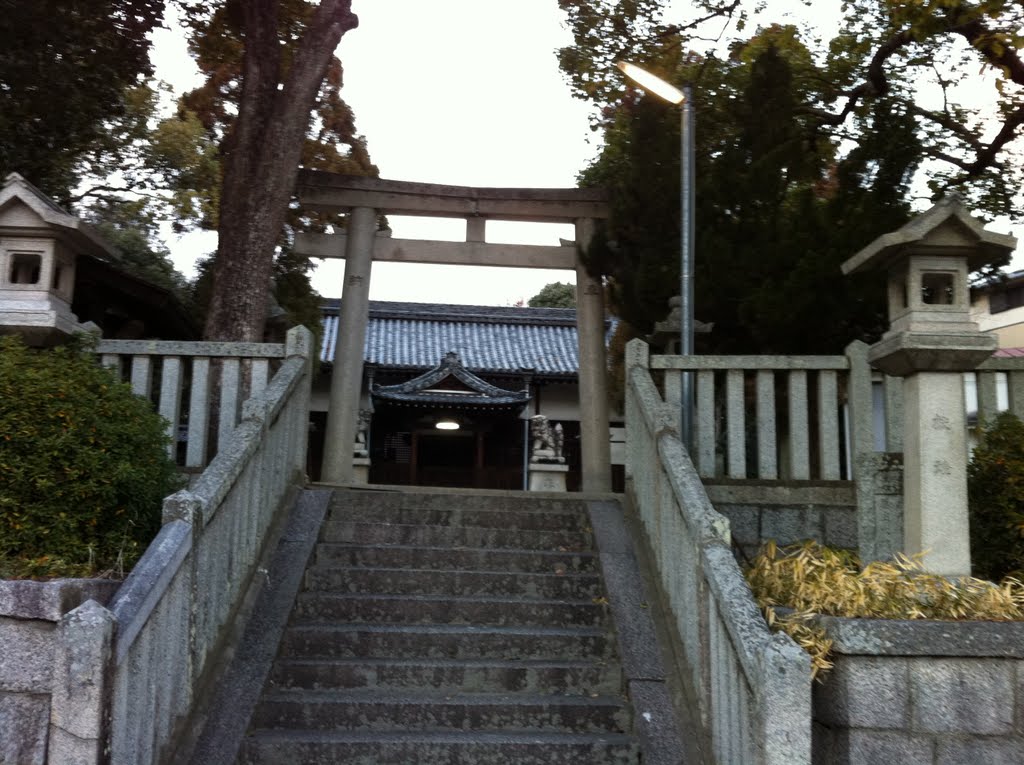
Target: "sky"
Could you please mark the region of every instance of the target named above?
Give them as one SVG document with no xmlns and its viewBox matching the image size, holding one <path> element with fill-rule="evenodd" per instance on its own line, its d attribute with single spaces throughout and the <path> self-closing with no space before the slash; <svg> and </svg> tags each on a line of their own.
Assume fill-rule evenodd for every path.
<svg viewBox="0 0 1024 765">
<path fill-rule="evenodd" d="M 575 187 L 577 175 L 597 153 L 599 137 L 589 129 L 589 105 L 573 98 L 557 64 L 556 50 L 572 41 L 555 0 L 353 0 L 352 9 L 360 17 L 359 27 L 343 36 L 338 52 L 345 69 L 343 96 L 353 109 L 358 132 L 366 137 L 370 155 L 384 179 L 486 187 Z M 575 282 L 574 272 L 566 271 L 374 263 L 370 288 L 370 299 L 475 304 L 508 305 L 531 298 L 549 281 Z M 197 76 L 180 33 L 172 28 L 154 35 L 156 74 L 181 92 L 197 84 Z M 553 245 L 574 237 L 572 226 L 491 222 L 487 227 L 487 241 Z M 388 217 L 395 237 L 462 241 L 465 229 L 462 220 Z M 817 0 L 809 10 L 797 0 L 772 0 L 773 20 L 787 4 L 797 19 L 828 33 L 838 20 L 840 0 Z M 215 247 L 214 235 L 167 237 L 177 268 L 191 276 L 195 258 Z M 318 261 L 312 284 L 324 297 L 339 297 L 343 278 L 343 260 Z M 1024 268 L 1020 255 L 1012 266 Z M 996 222 L 994 230 L 1010 230 Z"/>
<path fill-rule="evenodd" d="M 553 0 L 356 0 L 351 4 L 361 23 L 343 37 L 338 52 L 345 69 L 343 96 L 355 112 L 357 131 L 367 138 L 369 153 L 384 179 L 488 187 L 576 187 L 576 175 L 597 152 L 588 123 L 589 106 L 573 98 L 558 68 L 555 51 L 572 40 Z M 370 286 L 370 299 L 503 305 L 530 298 L 551 281 L 575 282 L 572 271 L 374 263 Z M 168 30 L 155 37 L 157 75 L 180 91 L 189 88 L 193 70 L 180 35 Z M 557 245 L 559 238 L 575 238 L 571 225 L 492 223 L 487 226 L 487 241 Z M 452 240 L 464 240 L 465 225 L 462 221 L 388 216 L 395 237 Z M 190 273 L 195 256 L 216 246 L 212 236 L 172 238 L 167 241 L 179 270 Z M 312 285 L 325 297 L 340 296 L 344 261 L 319 261 Z"/>
</svg>

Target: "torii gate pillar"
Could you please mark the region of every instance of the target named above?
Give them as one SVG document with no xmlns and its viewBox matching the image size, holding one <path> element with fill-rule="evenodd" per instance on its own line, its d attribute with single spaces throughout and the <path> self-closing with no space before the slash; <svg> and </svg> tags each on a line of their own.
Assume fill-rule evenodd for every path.
<svg viewBox="0 0 1024 765">
<path fill-rule="evenodd" d="M 322 467 L 322 480 L 327 483 L 352 483 L 354 479 L 353 458 L 353 446 L 355 442 L 362 382 L 366 331 L 368 322 L 369 292 L 377 216 L 376 210 L 368 207 L 356 207 L 351 210 L 348 217 L 345 253 L 345 268 L 338 331 L 329 398 L 330 415 L 328 419 L 325 440 L 325 452 Z"/>
<path fill-rule="evenodd" d="M 595 229 L 594 219 L 579 219 L 575 223 L 577 252 L 576 261 L 577 328 L 578 342 L 581 449 L 581 481 L 583 491 L 611 492 L 607 367 L 604 337 L 605 327 L 604 295 L 601 281 L 588 274 L 579 254 L 589 246 Z"/>
</svg>

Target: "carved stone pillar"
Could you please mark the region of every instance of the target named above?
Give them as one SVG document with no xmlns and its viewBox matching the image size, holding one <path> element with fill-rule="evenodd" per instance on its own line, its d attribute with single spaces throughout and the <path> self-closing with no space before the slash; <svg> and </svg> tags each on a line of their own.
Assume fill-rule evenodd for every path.
<svg viewBox="0 0 1024 765">
<path fill-rule="evenodd" d="M 604 309 L 603 290 L 600 280 L 590 277 L 577 254 L 577 322 L 578 336 L 582 490 L 600 492 L 611 490 L 607 369 L 604 336 Z M 594 232 L 594 220 L 581 219 L 576 222 L 576 239 L 578 248 L 588 248 Z"/>
<path fill-rule="evenodd" d="M 357 430 L 363 372 L 364 350 L 368 313 L 369 291 L 377 213 L 373 208 L 362 207 L 352 209 L 348 216 L 345 272 L 330 392 L 324 456 L 321 474 L 325 483 L 350 483 L 354 480 L 353 451 Z"/>
</svg>

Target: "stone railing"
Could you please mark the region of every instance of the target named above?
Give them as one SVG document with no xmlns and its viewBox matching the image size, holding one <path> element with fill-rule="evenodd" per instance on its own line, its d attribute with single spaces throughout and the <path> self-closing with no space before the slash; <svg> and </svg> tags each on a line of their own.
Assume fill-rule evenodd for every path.
<svg viewBox="0 0 1024 765">
<path fill-rule="evenodd" d="M 872 451 L 872 376 L 863 342 L 850 344 L 844 356 L 651 356 L 650 369 L 663 371 L 665 399 L 678 413 L 682 373 L 694 374 L 695 409 L 692 456 L 701 478 L 819 480 L 852 479 L 853 463 L 842 456 Z"/>
<path fill-rule="evenodd" d="M 642 521 L 672 624 L 682 644 L 682 678 L 698 705 L 700 726 L 715 762 L 792 765 L 811 762 L 811 687 L 809 658 L 788 636 L 770 633 L 730 549 L 729 522 L 713 508 L 690 458 L 678 439 L 675 410 L 663 401 L 651 378 L 647 344 L 634 339 L 626 348 L 627 492 Z"/>
<path fill-rule="evenodd" d="M 164 504 L 164 527 L 108 607 L 117 625 L 112 652 L 110 747 L 111 762 L 137 765 L 158 762 L 189 713 L 195 695 L 215 663 L 269 535 L 305 467 L 312 347 L 312 335 L 304 327 L 290 332 L 283 363 L 266 389 L 244 403 L 242 421 L 192 488 L 169 497 Z"/>
<path fill-rule="evenodd" d="M 55 591 L 50 594 L 24 590 L 29 583 L 8 583 L 30 595 L 21 615 L 10 616 L 2 595 L 19 596 L 19 592 L 0 589 L 0 635 L 22 640 L 42 659 L 29 663 L 22 654 L 0 651 L 0 692 L 10 687 L 6 674 L 21 669 L 14 685 L 27 693 L 12 704 L 0 693 L 0 761 L 31 765 L 59 763 L 146 765 L 164 760 L 185 728 L 202 687 L 210 682 L 230 642 L 233 625 L 264 550 L 287 511 L 288 502 L 305 469 L 313 336 L 304 327 L 290 331 L 278 371 L 262 391 L 243 403 L 242 418 L 215 457 L 190 488 L 164 499 L 164 526 L 106 607 L 62 582 L 44 584 Z M 12 741 L 6 718 L 18 721 L 22 741 Z"/>
<path fill-rule="evenodd" d="M 241 415 L 241 404 L 244 399 L 262 393 L 268 384 L 272 370 L 286 354 L 285 345 L 280 344 L 131 340 L 100 340 L 97 347 L 102 363 L 130 383 L 135 394 L 151 400 L 167 423 L 172 442 L 169 447 L 172 457 L 177 457 L 178 443 L 185 442 L 185 449 L 179 460 L 187 468 L 203 468 L 229 438 Z M 216 378 L 217 397 L 210 395 Z"/>
<path fill-rule="evenodd" d="M 1000 410 L 1007 409 L 1017 416 L 1024 419 L 1024 357 L 1004 357 L 994 356 L 983 363 L 975 373 L 976 380 L 978 421 L 983 424 L 991 421 Z M 1005 402 L 999 394 L 999 388 L 1005 384 Z"/>
</svg>

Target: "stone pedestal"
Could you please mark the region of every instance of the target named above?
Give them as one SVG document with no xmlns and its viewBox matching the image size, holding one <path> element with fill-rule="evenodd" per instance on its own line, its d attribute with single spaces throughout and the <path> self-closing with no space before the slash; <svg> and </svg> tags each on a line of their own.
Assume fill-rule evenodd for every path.
<svg viewBox="0 0 1024 765">
<path fill-rule="evenodd" d="M 352 479 L 351 483 L 357 485 L 365 485 L 369 483 L 368 476 L 370 464 L 370 459 L 367 457 L 354 457 L 352 463 Z"/>
<path fill-rule="evenodd" d="M 942 372 L 920 372 L 905 378 L 904 471 L 904 538 L 905 552 L 910 555 L 925 553 L 924 564 L 930 572 L 948 576 L 970 576 L 970 557 L 966 466 L 967 456 L 965 411 L 961 375 Z"/>
<path fill-rule="evenodd" d="M 530 463 L 529 470 L 529 490 L 539 492 L 566 492 L 566 475 L 569 469 L 567 465 L 555 463 Z"/>
</svg>

